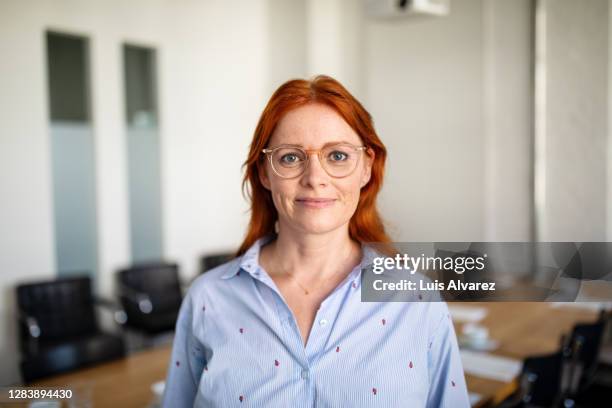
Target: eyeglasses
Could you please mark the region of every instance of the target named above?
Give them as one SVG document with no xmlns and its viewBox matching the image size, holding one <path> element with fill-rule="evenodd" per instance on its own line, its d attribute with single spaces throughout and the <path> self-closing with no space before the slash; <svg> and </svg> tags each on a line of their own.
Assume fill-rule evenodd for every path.
<svg viewBox="0 0 612 408">
<path fill-rule="evenodd" d="M 316 153 L 323 168 L 331 177 L 340 178 L 349 176 L 356 168 L 360 158 L 361 152 L 367 149 L 365 146 L 357 146 L 347 143 L 339 143 L 330 145 L 318 150 L 307 150 L 295 145 L 282 145 L 269 149 L 263 149 L 262 153 L 266 154 L 273 170 L 279 177 L 288 179 L 297 177 L 303 174 L 308 166 L 311 155 Z"/>
</svg>

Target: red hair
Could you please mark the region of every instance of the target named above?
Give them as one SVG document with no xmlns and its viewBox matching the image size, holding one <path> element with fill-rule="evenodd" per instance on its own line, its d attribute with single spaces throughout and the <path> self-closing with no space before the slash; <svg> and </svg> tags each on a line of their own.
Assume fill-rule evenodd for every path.
<svg viewBox="0 0 612 408">
<path fill-rule="evenodd" d="M 291 80 L 283 84 L 275 91 L 261 115 L 252 140 L 248 157 L 244 164 L 246 171 L 243 181 L 243 189 L 251 202 L 251 217 L 247 233 L 236 255 L 241 255 L 261 237 L 274 233 L 274 226 L 278 215 L 270 193 L 262 184 L 259 178 L 259 172 L 265 164 L 262 150 L 266 147 L 278 123 L 287 112 L 310 103 L 322 103 L 334 109 L 351 127 L 360 137 L 369 151 L 374 153 L 370 180 L 361 190 L 357 208 L 349 223 L 349 234 L 352 239 L 361 242 L 389 243 L 390 241 L 376 207 L 376 198 L 382 186 L 386 156 L 386 148 L 375 132 L 371 116 L 358 101 L 336 80 L 328 76 L 320 75 L 309 81 L 301 79 Z"/>
</svg>

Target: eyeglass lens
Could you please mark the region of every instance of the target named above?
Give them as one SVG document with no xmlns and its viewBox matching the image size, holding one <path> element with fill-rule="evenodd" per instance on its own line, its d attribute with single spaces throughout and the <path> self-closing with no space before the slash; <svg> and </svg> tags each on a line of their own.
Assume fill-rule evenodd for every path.
<svg viewBox="0 0 612 408">
<path fill-rule="evenodd" d="M 353 146 L 340 144 L 326 147 L 320 151 L 319 158 L 322 166 L 328 174 L 334 177 L 343 177 L 347 176 L 355 169 L 361 152 Z M 282 177 L 290 178 L 299 176 L 304 172 L 308 164 L 309 156 L 304 149 L 294 147 L 282 147 L 274 151 L 271 158 L 273 170 Z"/>
</svg>

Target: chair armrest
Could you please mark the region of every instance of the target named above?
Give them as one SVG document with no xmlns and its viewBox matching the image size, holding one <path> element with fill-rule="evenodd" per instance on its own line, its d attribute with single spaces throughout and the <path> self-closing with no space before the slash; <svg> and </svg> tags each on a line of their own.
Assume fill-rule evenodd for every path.
<svg viewBox="0 0 612 408">
<path fill-rule="evenodd" d="M 37 319 L 24 313 L 20 311 L 18 315 L 19 321 L 27 327 L 29 336 L 34 339 L 38 339 L 41 334 L 41 330 L 39 325 Z"/>
<path fill-rule="evenodd" d="M 188 282 L 180 281 L 179 282 L 179 286 L 181 290 L 181 293 L 183 297 L 187 294 L 188 290 L 193 282 L 199 275 L 198 275 Z"/>
<path fill-rule="evenodd" d="M 113 317 L 116 323 L 120 325 L 124 325 L 127 321 L 127 315 L 125 311 L 122 306 L 113 300 L 98 296 L 94 296 L 94 301 L 97 306 L 100 306 L 105 308 L 113 313 Z"/>
<path fill-rule="evenodd" d="M 140 311 L 144 314 L 150 314 L 153 310 L 153 305 L 150 298 L 148 294 L 141 292 L 135 290 L 131 288 L 124 285 L 119 284 L 118 289 L 120 296 L 124 297 L 131 302 L 137 304 Z"/>
</svg>

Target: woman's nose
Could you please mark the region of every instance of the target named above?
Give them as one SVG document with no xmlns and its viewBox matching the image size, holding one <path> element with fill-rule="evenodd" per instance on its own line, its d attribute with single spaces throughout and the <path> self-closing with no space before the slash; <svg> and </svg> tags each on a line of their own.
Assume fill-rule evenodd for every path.
<svg viewBox="0 0 612 408">
<path fill-rule="evenodd" d="M 309 160 L 306 168 L 300 180 L 307 185 L 316 186 L 327 185 L 329 176 L 323 167 L 318 154 L 316 153 L 311 153 L 309 156 Z"/>
</svg>

